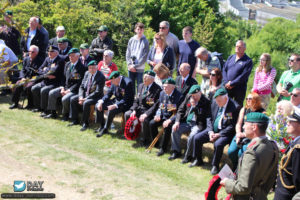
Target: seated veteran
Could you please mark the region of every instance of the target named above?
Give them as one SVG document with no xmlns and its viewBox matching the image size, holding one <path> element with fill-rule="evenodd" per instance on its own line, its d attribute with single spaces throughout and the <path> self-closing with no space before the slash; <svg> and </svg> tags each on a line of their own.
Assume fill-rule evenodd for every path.
<svg viewBox="0 0 300 200">
<path fill-rule="evenodd" d="M 64 62 L 68 62 L 69 60 L 68 53 L 71 48 L 72 47 L 68 46 L 69 44 L 69 40 L 67 38 L 63 37 L 64 38 L 60 38 L 57 40 L 59 51 L 59 55 L 66 61 Z"/>
<path fill-rule="evenodd" d="M 89 45 L 86 43 L 84 43 L 80 45 L 80 53 L 81 55 L 79 59 L 82 64 L 83 64 L 87 71 L 88 67 L 89 66 L 87 66 L 89 62 L 93 60 L 91 56 L 89 54 Z"/>
<path fill-rule="evenodd" d="M 188 93 L 190 89 L 193 85 L 197 85 L 198 84 L 196 80 L 189 75 L 190 73 L 191 66 L 187 63 L 182 63 L 180 66 L 179 70 L 180 76 L 177 76 L 176 81 L 176 87 L 178 91 L 182 93 L 184 99 Z"/>
<path fill-rule="evenodd" d="M 238 117 L 240 106 L 228 96 L 226 88 L 221 88 L 217 90 L 214 96 L 214 99 L 211 105 L 211 115 L 212 115 L 210 123 L 208 124 L 208 128 L 195 136 L 194 135 L 193 148 L 193 157 L 197 159 L 190 165 L 190 167 L 203 165 L 202 154 L 202 147 L 204 143 L 210 142 L 214 143 L 214 152 L 213 156 L 211 174 L 214 175 L 219 172 L 219 165 L 223 152 L 224 147 L 231 142 L 235 134 L 235 127 Z"/>
<path fill-rule="evenodd" d="M 65 63 L 63 59 L 59 56 L 58 48 L 55 46 L 49 46 L 48 49 L 48 56 L 45 60 L 43 64 L 39 67 L 38 72 L 39 76 L 37 77 L 36 81 L 42 81 L 37 83 L 33 86 L 32 87 L 31 91 L 33 95 L 33 100 L 35 109 L 32 111 L 37 112 L 42 111 L 41 116 L 43 117 L 47 115 L 48 95 L 50 91 L 51 90 L 59 86 L 63 85 L 64 77 L 64 67 Z"/>
<path fill-rule="evenodd" d="M 187 143 L 187 149 L 183 160 L 182 161 L 183 164 L 191 161 L 193 148 L 192 145 L 193 137 L 198 133 L 206 129 L 207 127 L 207 123 L 209 123 L 211 119 L 211 113 L 210 109 L 210 102 L 201 92 L 201 87 L 198 85 L 193 85 L 190 89 L 185 99 L 181 104 L 176 115 L 176 119 L 175 123 L 172 128 L 172 143 L 171 148 L 172 154 L 169 158 L 169 160 L 175 159 L 181 156 L 181 134 L 190 132 Z"/>
<path fill-rule="evenodd" d="M 38 47 L 34 45 L 31 45 L 29 49 L 29 56 L 25 57 L 23 61 L 23 67 L 19 75 L 19 80 L 17 81 L 15 89 L 13 91 L 12 96 L 12 100 L 13 104 L 8 108 L 12 109 L 17 108 L 22 93 L 23 91 L 27 95 L 28 103 L 26 107 L 24 108 L 28 109 L 32 109 L 33 107 L 33 102 L 31 90 L 33 84 L 32 80 L 30 83 L 30 79 L 37 75 L 38 75 L 37 72 L 38 68 L 42 65 L 43 61 L 40 57 L 37 56 L 39 51 Z"/>
<path fill-rule="evenodd" d="M 88 71 L 85 72 L 84 77 L 79 88 L 79 90 L 78 94 L 71 97 L 70 104 L 70 112 L 69 117 L 72 122 L 67 126 L 71 126 L 79 124 L 78 115 L 79 111 L 79 107 L 83 106 L 82 107 L 83 111 L 82 116 L 82 120 L 83 124 L 81 130 L 81 131 L 85 131 L 88 127 L 89 125 L 90 107 L 91 105 L 95 105 L 99 99 L 103 97 L 103 89 L 105 82 L 105 78 L 103 74 L 99 71 L 97 69 L 97 63 L 94 59 L 88 63 Z"/>
<path fill-rule="evenodd" d="M 245 124 L 244 126 L 246 137 L 252 140 L 241 158 L 238 163 L 238 167 L 235 179 L 224 178 L 220 183 L 223 187 L 224 186 L 227 193 L 231 194 L 232 199 L 241 199 L 264 200 L 268 200 L 267 196 L 274 185 L 276 178 L 277 171 L 278 165 L 278 157 L 279 151 L 275 143 L 275 142 L 269 140 L 266 136 L 266 130 L 268 126 L 269 118 L 265 114 L 256 112 L 252 112 L 247 114 L 245 118 Z M 281 200 L 286 200 L 283 198 L 278 198 Z"/>
<path fill-rule="evenodd" d="M 112 84 L 110 89 L 106 95 L 101 99 L 100 99 L 96 105 L 96 122 L 100 124 L 100 128 L 96 131 L 99 132 L 96 137 L 100 137 L 104 134 L 107 134 L 113 120 L 115 116 L 119 113 L 124 113 L 129 110 L 132 105 L 134 100 L 134 96 L 133 85 L 131 79 L 127 78 L 128 77 L 121 76 L 119 71 L 114 71 L 110 74 L 109 78 Z M 104 111 L 106 110 L 108 111 L 106 121 L 104 118 Z"/>
<path fill-rule="evenodd" d="M 153 140 L 158 134 L 158 127 L 162 125 L 163 127 L 164 132 L 163 137 L 161 141 L 160 148 L 159 153 L 158 151 L 157 156 L 160 156 L 164 154 L 167 150 L 168 145 L 170 140 L 172 129 L 172 127 L 175 121 L 175 114 L 178 108 L 181 97 L 182 96 L 180 92 L 176 89 L 175 82 L 172 78 L 168 78 L 163 81 L 163 91 L 161 91 L 159 99 L 159 107 L 156 112 L 154 117 L 155 118 L 150 121 L 150 132 L 152 136 Z"/>
<path fill-rule="evenodd" d="M 79 87 L 81 83 L 86 70 L 85 69 L 85 68 L 79 60 L 80 55 L 79 51 L 80 50 L 76 48 L 72 48 L 68 53 L 70 61 L 66 63 L 65 70 L 64 69 L 65 82 L 64 86 L 61 86 L 57 88 L 53 89 L 49 92 L 48 105 L 47 111 L 51 113 L 43 118 L 56 118 L 57 116 L 56 110 L 57 100 L 60 97 L 62 97 L 61 102 L 62 100 L 63 109 L 62 107 L 63 120 L 67 120 L 69 115 L 70 101 L 71 97 L 78 94 Z"/>
<path fill-rule="evenodd" d="M 154 82 L 155 75 L 154 71 L 150 70 L 144 72 L 143 83 L 138 86 L 138 93 L 133 105 L 125 114 L 125 119 L 126 123 L 129 118 L 130 117 L 135 116 L 138 118 L 142 125 L 142 133 L 140 139 L 141 144 L 144 146 L 148 146 L 150 143 L 152 138 L 148 137 L 150 136 L 149 130 L 150 132 L 149 123 L 152 118 L 153 118 L 158 105 L 158 101 L 161 90 L 162 90 L 161 87 Z"/>
</svg>

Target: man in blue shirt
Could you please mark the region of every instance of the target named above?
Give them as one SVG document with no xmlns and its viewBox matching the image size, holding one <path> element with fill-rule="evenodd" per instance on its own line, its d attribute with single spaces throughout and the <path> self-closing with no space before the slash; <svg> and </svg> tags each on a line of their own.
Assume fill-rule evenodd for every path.
<svg viewBox="0 0 300 200">
<path fill-rule="evenodd" d="M 252 59 L 248 57 L 245 53 L 246 48 L 246 44 L 243 40 L 238 40 L 236 44 L 235 50 L 236 54 L 230 56 L 227 60 L 224 66 L 222 71 L 223 79 L 223 83 L 228 92 L 229 97 L 230 97 L 235 100 L 238 104 L 242 106 L 245 96 L 247 88 L 247 82 L 253 66 Z"/>
</svg>

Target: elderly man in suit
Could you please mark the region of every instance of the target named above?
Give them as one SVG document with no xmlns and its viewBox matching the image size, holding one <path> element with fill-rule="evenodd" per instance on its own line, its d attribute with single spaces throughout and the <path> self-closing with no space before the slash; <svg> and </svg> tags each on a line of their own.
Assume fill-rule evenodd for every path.
<svg viewBox="0 0 300 200">
<path fill-rule="evenodd" d="M 172 128 L 172 142 L 171 149 L 173 153 L 169 158 L 169 160 L 175 159 L 181 156 L 181 135 L 184 133 L 191 132 L 189 136 L 187 144 L 187 148 L 184 159 L 182 161 L 183 164 L 188 162 L 191 160 L 192 150 L 192 144 L 193 138 L 195 134 L 207 128 L 207 124 L 211 119 L 211 113 L 210 109 L 210 102 L 201 92 L 201 87 L 198 85 L 193 85 L 190 89 L 184 101 L 180 106 L 177 113 L 175 123 Z"/>
<path fill-rule="evenodd" d="M 231 179 L 225 178 L 219 183 L 225 187 L 226 192 L 232 194 L 234 200 L 244 200 L 248 199 L 259 200 L 267 200 L 267 196 L 270 190 L 275 183 L 278 163 L 278 156 L 279 152 L 277 147 L 274 142 L 269 140 L 266 136 L 266 130 L 268 126 L 269 118 L 265 114 L 256 112 L 252 112 L 247 114 L 245 118 L 244 130 L 247 138 L 252 139 L 247 149 L 239 161 L 237 173 L 235 180 Z M 283 198 L 279 198 L 280 200 L 284 200 Z"/>
<path fill-rule="evenodd" d="M 75 48 L 72 48 L 68 53 L 70 61 L 67 63 L 64 70 L 65 82 L 64 86 L 61 86 L 57 88 L 53 89 L 49 92 L 48 104 L 48 108 L 46 109 L 51 113 L 43 118 L 55 118 L 57 117 L 56 108 L 57 99 L 62 96 L 62 100 L 63 110 L 62 109 L 63 119 L 64 119 L 68 118 L 69 114 L 70 102 L 71 97 L 75 95 L 77 95 L 79 88 L 85 72 L 85 68 L 79 60 L 80 52 L 79 54 L 79 49 Z"/>
<path fill-rule="evenodd" d="M 55 46 L 49 46 L 48 49 L 48 56 L 40 67 L 38 71 L 39 74 L 42 81 L 38 83 L 33 86 L 32 87 L 31 91 L 33 95 L 33 99 L 34 105 L 36 109 L 32 110 L 35 112 L 41 111 L 41 117 L 48 115 L 47 111 L 48 99 L 49 91 L 59 86 L 63 85 L 64 77 L 64 65 L 65 65 L 64 61 L 58 54 L 58 48 Z"/>
<path fill-rule="evenodd" d="M 133 116 L 137 116 L 142 124 L 142 135 L 140 138 L 141 145 L 146 146 L 150 144 L 151 140 L 149 131 L 150 131 L 149 124 L 150 120 L 152 119 L 154 115 L 158 105 L 158 101 L 161 90 L 162 90 L 160 86 L 154 82 L 155 76 L 155 72 L 151 70 L 149 70 L 144 72 L 144 74 L 143 83 L 138 86 L 138 93 L 133 105 L 125 114 L 125 121 L 127 122 L 128 118 Z"/>
<path fill-rule="evenodd" d="M 191 67 L 190 66 L 188 63 L 182 63 L 180 66 L 179 70 L 180 76 L 177 76 L 176 81 L 176 87 L 179 92 L 181 92 L 183 98 L 185 98 L 188 93 L 190 89 L 193 85 L 197 85 L 198 84 L 197 82 L 190 74 Z"/>
<path fill-rule="evenodd" d="M 81 129 L 79 130 L 84 131 L 88 128 L 89 124 L 90 106 L 96 104 L 99 98 L 100 99 L 103 95 L 103 90 L 105 82 L 105 78 L 103 74 L 99 71 L 97 69 L 97 63 L 94 59 L 88 63 L 88 71 L 85 72 L 84 77 L 79 88 L 79 90 L 78 95 L 72 96 L 70 102 L 70 112 L 69 116 L 72 122 L 67 126 L 71 126 L 79 124 L 78 115 L 79 111 L 79 106 L 82 106 L 83 110 L 82 116 L 82 120 L 83 124 Z"/>
<path fill-rule="evenodd" d="M 203 165 L 202 154 L 202 147 L 204 143 L 210 142 L 214 143 L 214 152 L 212 164 L 211 174 L 216 175 L 219 170 L 219 165 L 223 152 L 225 146 L 230 143 L 235 134 L 235 127 L 238 117 L 240 106 L 228 96 L 226 88 L 221 88 L 217 90 L 214 96 L 214 99 L 211 105 L 211 111 L 212 117 L 207 129 L 199 133 L 194 137 L 193 150 L 193 157 L 197 159 L 190 165 L 190 167 Z"/>
<path fill-rule="evenodd" d="M 296 107 L 294 113 L 290 116 L 288 118 L 287 131 L 291 136 L 295 138 L 291 143 L 284 154 L 280 163 L 278 176 L 277 181 L 277 187 L 276 187 L 274 200 L 281 200 L 298 199 L 300 190 L 300 132 L 300 109 Z"/>
<path fill-rule="evenodd" d="M 175 114 L 177 109 L 178 109 L 181 97 L 182 96 L 180 92 L 176 89 L 175 82 L 172 78 L 168 78 L 163 81 L 163 91 L 161 91 L 159 99 L 159 107 L 154 117 L 155 118 L 150 121 L 150 131 L 152 135 L 152 139 L 156 137 L 158 133 L 158 127 L 162 125 L 164 130 L 164 134 L 162 140 L 161 139 L 160 149 L 158 153 L 157 152 L 157 156 L 160 156 L 164 154 L 167 150 L 168 145 L 170 140 L 172 129 L 172 127 L 175 121 Z"/>
<path fill-rule="evenodd" d="M 113 120 L 115 116 L 119 113 L 124 113 L 129 110 L 133 103 L 134 99 L 134 90 L 132 81 L 128 78 L 120 75 L 120 71 L 114 71 L 109 75 L 109 80 L 111 80 L 112 86 L 108 92 L 103 98 L 99 100 L 96 106 L 96 112 L 97 110 L 96 118 L 96 122 L 100 123 L 100 128 L 96 131 L 99 132 L 96 137 L 100 137 L 104 134 L 107 134 Z M 108 120 L 104 120 L 104 110 L 108 110 L 107 119 Z"/>
</svg>

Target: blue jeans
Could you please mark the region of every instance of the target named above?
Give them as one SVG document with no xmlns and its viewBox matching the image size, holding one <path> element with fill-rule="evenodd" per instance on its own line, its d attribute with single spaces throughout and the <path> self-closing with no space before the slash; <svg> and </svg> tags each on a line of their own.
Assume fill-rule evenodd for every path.
<svg viewBox="0 0 300 200">
<path fill-rule="evenodd" d="M 238 164 L 238 160 L 247 149 L 249 142 L 247 144 L 243 144 L 240 149 L 236 143 L 236 135 L 232 140 L 229 147 L 228 151 L 228 155 L 232 162 L 234 168 L 235 170 Z"/>
<path fill-rule="evenodd" d="M 128 75 L 131 80 L 132 80 L 134 88 L 137 88 L 137 89 L 134 89 L 134 93 L 135 95 L 135 91 L 139 88 L 138 87 L 139 84 L 143 83 L 143 72 L 134 72 L 128 71 Z M 135 82 L 137 79 L 137 87 L 135 87 Z"/>
</svg>

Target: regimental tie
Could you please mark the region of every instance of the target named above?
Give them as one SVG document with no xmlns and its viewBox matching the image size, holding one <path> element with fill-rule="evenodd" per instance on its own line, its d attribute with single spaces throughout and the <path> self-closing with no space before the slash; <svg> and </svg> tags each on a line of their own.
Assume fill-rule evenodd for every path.
<svg viewBox="0 0 300 200">
<path fill-rule="evenodd" d="M 222 107 L 220 108 L 219 108 L 216 119 L 215 120 L 213 127 L 214 132 L 217 133 L 218 132 L 218 128 L 219 122 L 221 118 L 223 110 L 223 107 Z"/>
<path fill-rule="evenodd" d="M 189 111 L 189 114 L 188 114 L 186 122 L 189 124 L 193 121 L 194 113 L 195 115 L 194 108 L 196 108 L 192 106 Z"/>
<path fill-rule="evenodd" d="M 143 93 L 143 97 L 144 99 L 147 95 L 149 88 L 149 86 L 146 86 Z"/>
<path fill-rule="evenodd" d="M 93 75 L 91 75 L 89 81 L 88 80 L 88 85 L 86 93 L 86 96 L 88 96 L 90 92 L 90 87 L 91 89 Z"/>
<path fill-rule="evenodd" d="M 70 69 L 69 69 L 71 73 L 73 71 L 74 65 L 75 64 L 71 64 Z"/>
<path fill-rule="evenodd" d="M 181 88 L 185 87 L 184 86 L 184 82 L 185 84 L 184 78 L 182 81 Z"/>
</svg>

